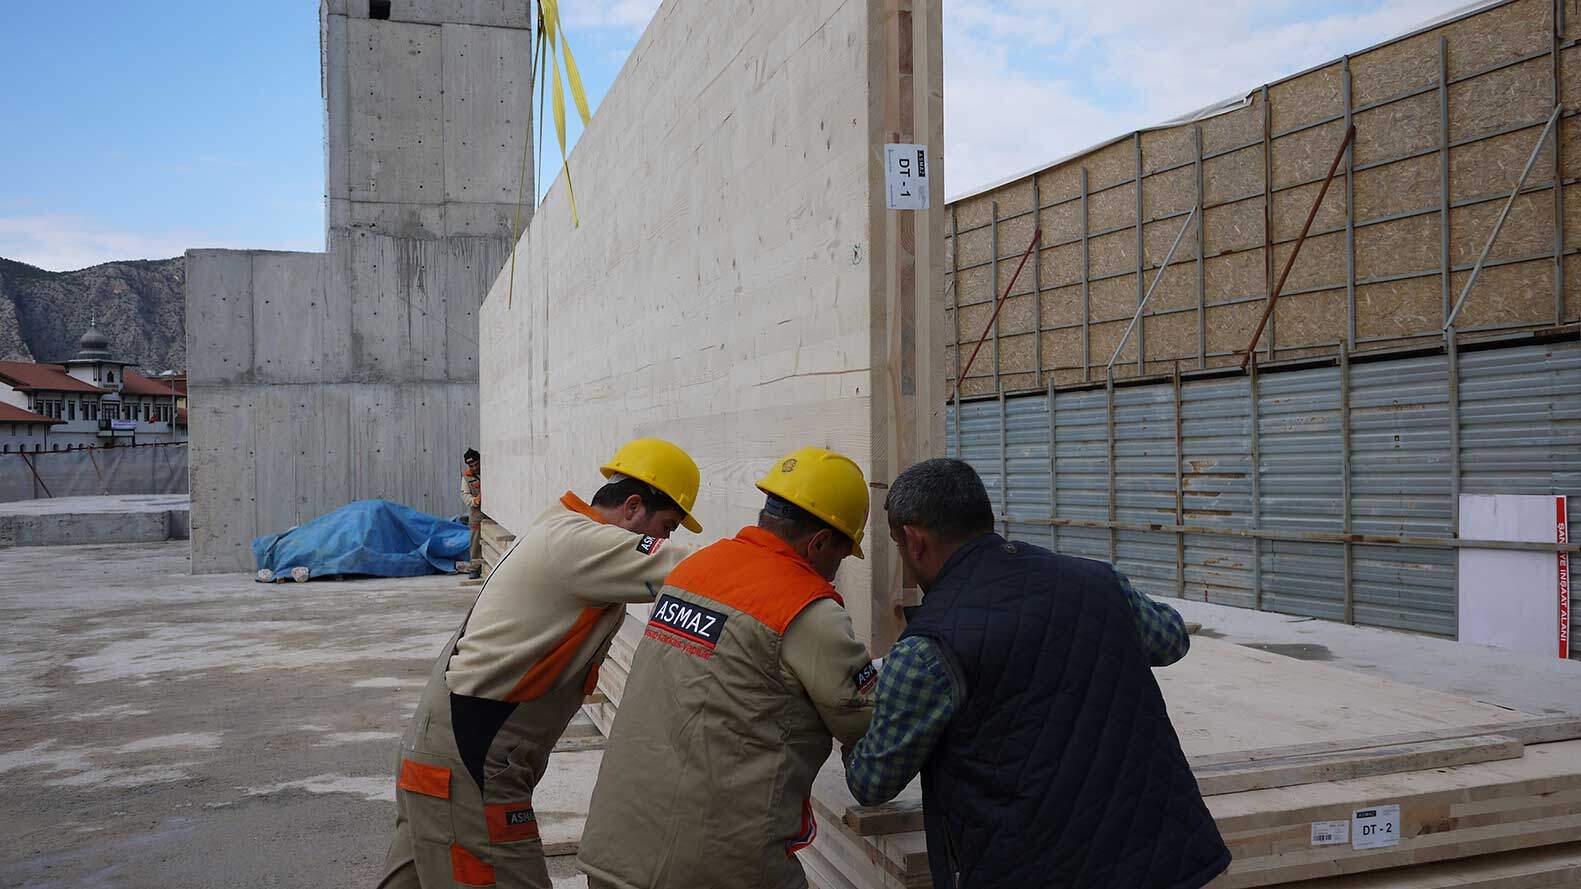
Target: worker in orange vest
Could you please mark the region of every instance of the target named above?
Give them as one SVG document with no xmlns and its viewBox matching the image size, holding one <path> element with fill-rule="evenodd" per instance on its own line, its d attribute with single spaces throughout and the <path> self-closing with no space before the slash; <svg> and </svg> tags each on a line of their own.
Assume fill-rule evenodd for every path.
<svg viewBox="0 0 1581 889">
<path fill-rule="evenodd" d="M 508 886 L 550 889 L 532 796 L 555 744 L 596 683 L 598 669 L 630 603 L 652 601 L 664 579 L 692 548 L 668 541 L 677 526 L 702 531 L 692 513 L 701 480 L 694 460 L 680 447 L 658 439 L 640 439 L 624 445 L 601 469 L 606 482 L 588 504 L 569 491 L 533 521 L 489 576 L 473 606 L 438 657 L 402 745 L 397 780 L 397 824 L 380 887 Z"/>
<path fill-rule="evenodd" d="M 586 820 L 578 861 L 592 889 L 804 889 L 807 879 L 795 855 L 817 834 L 810 801 L 813 779 L 830 754 L 832 737 L 849 747 L 867 731 L 877 673 L 832 583 L 845 556 L 862 557 L 861 543 L 868 510 L 868 488 L 857 464 L 833 451 L 808 446 L 778 460 L 757 485 L 768 496 L 757 524 L 691 555 L 667 578 L 632 663 Z"/>
<path fill-rule="evenodd" d="M 475 579 L 480 578 L 482 569 L 481 544 L 482 503 L 480 454 L 477 450 L 469 448 L 464 455 L 462 499 L 469 511 L 469 526 L 471 534 L 469 550 L 469 577 Z"/>
</svg>

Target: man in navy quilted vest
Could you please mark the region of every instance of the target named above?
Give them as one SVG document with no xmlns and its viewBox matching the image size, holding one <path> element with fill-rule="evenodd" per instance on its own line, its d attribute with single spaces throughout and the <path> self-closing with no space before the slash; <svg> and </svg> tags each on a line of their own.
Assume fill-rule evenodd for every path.
<svg viewBox="0 0 1581 889">
<path fill-rule="evenodd" d="M 977 473 L 962 460 L 934 459 L 911 466 L 893 482 L 885 503 L 890 535 L 925 596 L 881 668 L 872 720 L 865 736 L 846 753 L 847 782 L 854 796 L 865 805 L 889 801 L 921 771 L 927 843 L 934 887 L 960 889 L 1196 889 L 1226 870 L 1231 857 L 1196 786 L 1151 669 L 1184 657 L 1190 640 L 1176 611 L 1135 591 L 1125 577 L 1106 563 L 1065 556 L 996 534 L 990 501 Z"/>
</svg>

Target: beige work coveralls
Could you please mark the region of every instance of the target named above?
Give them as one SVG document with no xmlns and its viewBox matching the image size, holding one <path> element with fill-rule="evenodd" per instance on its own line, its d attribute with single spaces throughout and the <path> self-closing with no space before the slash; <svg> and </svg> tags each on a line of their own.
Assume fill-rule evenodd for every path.
<svg viewBox="0 0 1581 889">
<path fill-rule="evenodd" d="M 817 834 L 810 800 L 814 778 L 830 753 L 832 736 L 849 746 L 866 732 L 877 675 L 834 589 L 786 543 L 764 529 L 749 526 L 735 538 L 707 546 L 681 564 L 668 578 L 636 652 L 607 746 L 577 859 L 592 889 L 804 889 L 808 882 L 796 856 Z"/>
<path fill-rule="evenodd" d="M 397 825 L 379 886 L 400 889 L 472 886 L 549 889 L 550 885 L 532 794 L 549 763 L 550 752 L 596 682 L 597 671 L 628 602 L 651 601 L 665 576 L 691 549 L 602 523 L 597 514 L 571 494 L 538 518 L 503 560 L 436 661 L 402 745 L 397 775 Z"/>
</svg>

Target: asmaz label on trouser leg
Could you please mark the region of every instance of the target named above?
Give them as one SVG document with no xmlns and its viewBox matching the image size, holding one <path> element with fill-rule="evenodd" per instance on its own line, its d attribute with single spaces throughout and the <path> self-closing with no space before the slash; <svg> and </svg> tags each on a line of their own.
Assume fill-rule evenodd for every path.
<svg viewBox="0 0 1581 889">
<path fill-rule="evenodd" d="M 1400 842 L 1400 805 L 1388 805 L 1354 811 L 1351 821 L 1351 847 L 1358 850 L 1394 846 Z"/>
<path fill-rule="evenodd" d="M 1350 822 L 1345 820 L 1311 822 L 1311 845 L 1319 846 L 1343 844 L 1349 841 Z"/>
</svg>

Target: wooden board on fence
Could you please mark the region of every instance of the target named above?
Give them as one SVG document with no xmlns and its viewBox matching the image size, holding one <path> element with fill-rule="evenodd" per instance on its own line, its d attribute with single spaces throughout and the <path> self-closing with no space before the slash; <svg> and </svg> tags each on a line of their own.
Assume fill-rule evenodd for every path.
<svg viewBox="0 0 1581 889">
<path fill-rule="evenodd" d="M 1352 156 L 1341 164 L 1294 268 L 1275 322 L 1264 336 L 1279 358 L 1334 353 L 1355 334 L 1357 349 L 1383 348 L 1386 340 L 1442 335 L 1444 266 L 1452 267 L 1451 292 L 1458 290 L 1537 141 L 1558 94 L 1572 113 L 1581 98 L 1581 52 L 1554 39 L 1553 0 L 1508 0 L 1375 48 L 1350 47 L 1350 55 L 1263 88 L 1246 83 L 1247 102 L 1215 117 L 1115 137 L 1086 152 L 950 204 L 961 230 L 960 264 L 986 259 L 996 203 L 1001 254 L 1014 254 L 1009 229 L 1025 225 L 1034 180 L 1046 225 L 1044 301 L 1062 299 L 1054 289 L 1088 282 L 1095 299 L 1089 337 L 1112 342 L 1091 356 L 1092 378 L 1101 378 L 1117 337 L 1098 326 L 1135 310 L 1138 213 L 1144 229 L 1144 266 L 1154 267 L 1180 223 L 1166 214 L 1203 209 L 1203 232 L 1189 231 L 1149 311 L 1185 310 L 1148 319 L 1140 331 L 1146 367 L 1168 373 L 1171 358 L 1195 367 L 1199 355 L 1246 348 L 1242 312 L 1205 311 L 1205 342 L 1199 342 L 1195 305 L 1265 295 L 1289 254 L 1350 117 L 1357 130 Z M 1577 175 L 1576 125 L 1560 128 L 1562 176 L 1551 147 L 1542 149 L 1490 259 L 1511 264 L 1486 268 L 1457 326 L 1500 325 L 1538 329 L 1574 316 L 1574 307 L 1555 306 L 1555 219 L 1573 229 L 1572 198 L 1555 196 L 1555 181 Z M 1069 355 L 1043 350 L 1043 367 L 1032 373 L 989 361 L 963 391 L 974 394 L 1042 388 L 1049 374 L 1069 365 Z M 981 267 L 959 271 L 961 290 L 984 302 L 993 297 Z M 1085 270 L 1076 258 L 1083 233 L 1091 252 Z M 1136 373 L 1134 345 L 1129 366 L 1116 366 L 1117 377 Z M 1440 227 L 1449 214 L 1447 258 Z M 1560 243 L 1573 248 L 1574 233 L 1561 231 Z M 1567 269 L 1565 291 L 1581 289 Z M 1017 351 L 1006 341 L 991 356 Z M 1000 327 L 1000 337 L 1031 332 Z M 1195 271 L 1200 246 L 1204 275 Z M 968 327 L 974 342 L 982 326 Z M 1079 186 L 1086 171 L 1086 201 Z"/>
</svg>

